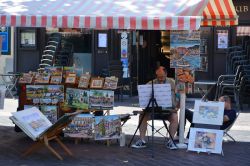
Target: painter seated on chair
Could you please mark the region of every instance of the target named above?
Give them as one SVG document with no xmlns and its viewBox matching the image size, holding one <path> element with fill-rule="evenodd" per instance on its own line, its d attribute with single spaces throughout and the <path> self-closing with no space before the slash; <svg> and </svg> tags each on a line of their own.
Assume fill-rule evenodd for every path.
<svg viewBox="0 0 250 166">
<path fill-rule="evenodd" d="M 224 109 L 223 123 L 220 127 L 221 130 L 225 130 L 226 129 L 233 124 L 236 118 L 236 110 L 232 109 L 231 104 L 231 100 L 229 96 L 221 96 L 219 99 L 220 102 L 225 102 Z M 193 111 L 192 111 L 188 109 L 186 109 L 185 112 L 185 120 L 186 118 L 185 122 L 187 120 L 191 123 L 190 127 L 194 127 L 194 124 L 192 123 L 193 119 Z M 187 138 L 189 138 L 189 132 L 188 130 Z M 179 135 L 179 132 L 176 134 Z"/>
<path fill-rule="evenodd" d="M 178 105 L 176 101 L 175 86 L 175 82 L 172 78 L 168 78 L 167 76 L 167 72 L 163 66 L 159 66 L 156 70 L 155 72 L 156 74 L 156 79 L 153 80 L 154 85 L 155 84 L 170 84 L 171 88 L 171 92 L 173 108 L 174 108 L 171 113 L 163 117 L 153 117 L 156 119 L 167 120 L 170 122 L 169 129 L 169 133 L 172 138 L 174 137 L 177 131 L 178 125 L 178 116 L 177 112 L 179 107 L 179 102 Z M 146 143 L 145 138 L 147 127 L 147 121 L 151 120 L 151 113 L 152 112 L 148 111 L 143 112 L 145 113 L 144 118 L 141 121 L 142 113 L 139 117 L 139 122 L 142 121 L 141 122 L 141 124 L 139 128 L 140 135 L 140 139 L 136 141 L 137 142 L 130 147 L 137 148 L 144 148 L 146 147 Z M 169 141 L 167 143 L 167 148 L 172 149 L 177 149 L 176 145 L 174 143 L 170 138 Z M 148 84 L 151 84 L 152 82 L 151 80 Z"/>
</svg>

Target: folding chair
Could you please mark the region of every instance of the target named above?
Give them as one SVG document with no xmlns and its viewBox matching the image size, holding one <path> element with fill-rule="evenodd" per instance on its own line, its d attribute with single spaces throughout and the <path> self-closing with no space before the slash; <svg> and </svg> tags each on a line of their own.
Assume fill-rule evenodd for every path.
<svg viewBox="0 0 250 166">
<path fill-rule="evenodd" d="M 241 111 L 239 109 L 236 113 L 236 117 L 233 123 L 224 130 L 224 136 L 228 136 L 232 141 L 233 139 L 233 142 L 236 142 L 236 140 L 228 133 L 236 121 L 239 116 Z"/>
</svg>

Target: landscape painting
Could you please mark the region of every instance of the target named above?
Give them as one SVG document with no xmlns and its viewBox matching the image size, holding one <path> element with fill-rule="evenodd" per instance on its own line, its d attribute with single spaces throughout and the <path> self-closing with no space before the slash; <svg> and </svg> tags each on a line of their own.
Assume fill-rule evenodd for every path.
<svg viewBox="0 0 250 166">
<path fill-rule="evenodd" d="M 94 125 L 95 133 L 95 140 L 99 140 L 114 139 L 118 139 L 120 138 L 121 128 L 121 121 L 119 116 L 117 115 L 111 115 L 107 116 L 95 116 L 95 121 Z"/>
<path fill-rule="evenodd" d="M 68 106 L 80 109 L 88 109 L 89 105 L 89 91 L 87 90 L 78 89 L 74 88 L 67 88 L 66 91 L 66 102 L 65 102 Z"/>
<path fill-rule="evenodd" d="M 205 102 L 197 100 L 196 99 L 195 104 L 193 118 L 193 123 L 204 124 L 218 125 L 222 125 L 223 121 L 224 109 L 224 102 L 215 102 L 211 101 Z"/>
<path fill-rule="evenodd" d="M 101 109 L 113 109 L 114 103 L 114 91 L 110 90 L 90 90 L 89 99 L 90 108 Z"/>
<path fill-rule="evenodd" d="M 94 116 L 91 114 L 80 114 L 76 116 L 75 116 L 71 123 L 66 127 L 64 131 L 64 135 L 67 137 L 80 138 L 93 138 L 93 128 Z"/>
<path fill-rule="evenodd" d="M 200 31 L 195 30 L 185 31 L 180 31 L 174 30 L 170 32 L 170 67 L 173 68 L 183 68 L 196 69 L 200 68 Z"/>
</svg>

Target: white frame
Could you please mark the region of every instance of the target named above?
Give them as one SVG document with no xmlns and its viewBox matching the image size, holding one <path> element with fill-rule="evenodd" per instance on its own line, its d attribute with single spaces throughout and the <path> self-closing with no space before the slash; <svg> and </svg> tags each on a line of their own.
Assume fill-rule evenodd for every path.
<svg viewBox="0 0 250 166">
<path fill-rule="evenodd" d="M 190 134 L 188 146 L 188 150 L 190 151 L 205 152 L 210 153 L 214 153 L 221 154 L 222 152 L 223 133 L 223 130 L 208 129 L 198 128 L 190 128 Z M 211 142 L 211 144 L 209 145 L 203 140 L 207 140 L 209 139 L 211 140 L 207 142 Z M 202 147 L 197 147 L 197 146 L 201 146 Z M 199 132 L 201 133 L 198 133 Z"/>
<path fill-rule="evenodd" d="M 205 102 L 198 100 L 196 100 L 195 103 L 193 118 L 193 123 L 204 124 L 218 125 L 222 125 L 223 121 L 224 111 L 224 102 L 217 102 L 211 101 Z M 211 114 L 212 112 L 208 113 L 210 112 L 205 113 L 209 116 L 205 116 L 201 114 L 201 107 L 205 107 L 209 108 L 214 107 L 215 109 L 214 111 L 218 113 L 216 116 L 216 117 Z M 212 111 L 211 109 L 210 111 Z"/>
</svg>

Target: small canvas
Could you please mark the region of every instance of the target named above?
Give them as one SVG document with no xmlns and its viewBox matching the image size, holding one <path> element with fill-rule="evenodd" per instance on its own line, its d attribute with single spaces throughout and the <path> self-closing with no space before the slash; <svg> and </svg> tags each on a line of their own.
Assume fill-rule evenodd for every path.
<svg viewBox="0 0 250 166">
<path fill-rule="evenodd" d="M 74 84 L 76 83 L 76 76 L 68 76 L 70 75 L 66 76 L 66 78 L 65 83 Z"/>
<path fill-rule="evenodd" d="M 193 123 L 204 124 L 218 125 L 222 125 L 223 121 L 224 109 L 224 102 L 215 102 L 211 101 L 209 102 L 205 102 L 197 100 L 196 99 L 195 104 L 193 118 Z"/>
<path fill-rule="evenodd" d="M 37 73 L 35 77 L 35 83 L 49 83 L 50 78 L 50 74 L 46 73 Z"/>
<path fill-rule="evenodd" d="M 57 116 L 57 106 L 54 106 L 42 105 L 40 110 L 41 110 L 42 113 L 47 117 L 49 121 L 53 124 L 57 121 L 58 117 Z"/>
<path fill-rule="evenodd" d="M 194 70 L 186 69 L 176 69 L 175 72 L 176 70 L 175 74 L 176 86 L 179 87 L 184 85 L 184 89 L 185 93 L 189 94 L 193 93 L 194 81 Z M 182 91 L 182 89 L 176 89 L 179 91 Z"/>
<path fill-rule="evenodd" d="M 223 130 L 206 129 L 200 128 L 191 128 L 190 130 L 190 134 L 188 146 L 188 150 L 193 151 L 201 152 L 214 153 L 220 154 L 222 151 L 223 132 Z"/>
<path fill-rule="evenodd" d="M 76 116 L 75 116 L 71 123 L 66 127 L 64 131 L 64 135 L 67 137 L 80 138 L 93 138 L 93 128 L 94 116 L 90 114 L 80 114 Z"/>
<path fill-rule="evenodd" d="M 80 88 L 88 88 L 90 79 L 90 75 L 88 74 L 85 74 L 81 75 L 78 86 Z"/>
<path fill-rule="evenodd" d="M 19 83 L 25 83 L 23 84 L 27 83 L 25 84 L 31 84 L 33 79 L 33 75 L 29 73 L 23 73 L 21 77 L 19 79 Z"/>
<path fill-rule="evenodd" d="M 118 82 L 118 78 L 116 77 L 107 77 L 105 78 L 104 87 L 102 88 L 107 89 L 111 89 L 115 90 L 117 87 Z"/>
<path fill-rule="evenodd" d="M 44 85 L 26 85 L 26 99 L 29 100 L 33 100 L 35 98 L 43 98 L 44 96 Z"/>
<path fill-rule="evenodd" d="M 67 88 L 66 91 L 66 103 L 65 101 L 66 105 L 67 105 L 71 107 L 82 109 L 88 109 L 89 105 L 89 91 L 87 90 L 78 89 L 74 88 Z"/>
<path fill-rule="evenodd" d="M 51 76 L 50 83 L 53 84 L 60 84 L 62 81 L 62 76 Z"/>
<path fill-rule="evenodd" d="M 91 78 L 90 88 L 99 88 L 97 89 L 103 88 L 104 78 L 98 77 L 94 78 Z"/>
<path fill-rule="evenodd" d="M 121 121 L 119 116 L 117 115 L 111 115 L 107 116 L 96 116 L 95 119 L 94 130 L 95 128 L 95 140 L 99 140 L 114 139 L 118 139 L 120 138 L 121 128 Z"/>
<path fill-rule="evenodd" d="M 45 68 L 45 72 L 50 74 L 52 76 L 62 76 L 63 70 L 63 68 L 61 67 L 50 66 L 46 66 Z"/>
<path fill-rule="evenodd" d="M 89 95 L 89 102 L 90 108 L 99 109 L 113 109 L 114 103 L 114 91 L 110 90 L 90 90 Z"/>
</svg>

